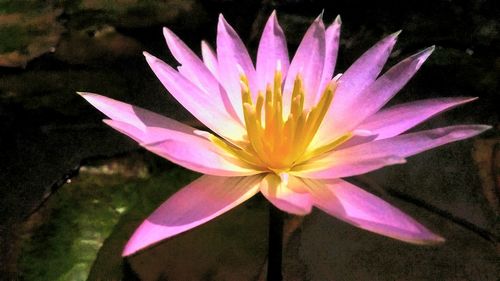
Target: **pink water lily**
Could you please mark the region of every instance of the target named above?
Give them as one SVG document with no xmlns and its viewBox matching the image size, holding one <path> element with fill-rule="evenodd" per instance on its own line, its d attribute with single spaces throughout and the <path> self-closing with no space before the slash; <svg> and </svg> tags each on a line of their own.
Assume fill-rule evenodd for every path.
<svg viewBox="0 0 500 281">
<path fill-rule="evenodd" d="M 110 118 L 103 122 L 135 140 L 146 149 L 188 169 L 205 174 L 173 195 L 140 225 L 125 247 L 123 255 L 127 256 L 153 244 L 205 223 L 242 203 L 260 191 L 270 202 L 283 211 L 298 215 L 307 215 L 314 206 L 333 216 L 363 229 L 411 243 L 436 243 L 444 240 L 387 202 L 340 178 L 363 174 L 388 165 L 404 163 L 405 158 L 440 145 L 474 136 L 490 128 L 484 125 L 460 125 L 409 133 L 404 132 L 438 113 L 470 101 L 475 98 L 447 98 L 429 99 L 383 108 L 386 103 L 402 88 L 435 49 L 430 47 L 403 60 L 381 75 L 381 71 L 395 44 L 398 32 L 385 37 L 366 52 L 342 75 L 333 75 L 339 45 L 340 17 L 326 28 L 320 16 L 310 26 L 290 62 L 285 37 L 273 11 L 267 22 L 259 44 L 255 66 L 239 36 L 220 14 L 215 53 L 206 42 L 202 42 L 202 60 L 169 29 L 163 29 L 168 48 L 180 65 L 175 69 L 152 55 L 144 53 L 147 61 L 153 71 L 173 97 L 210 130 L 199 130 L 141 108 L 92 93 L 80 93 L 85 99 Z"/>
</svg>

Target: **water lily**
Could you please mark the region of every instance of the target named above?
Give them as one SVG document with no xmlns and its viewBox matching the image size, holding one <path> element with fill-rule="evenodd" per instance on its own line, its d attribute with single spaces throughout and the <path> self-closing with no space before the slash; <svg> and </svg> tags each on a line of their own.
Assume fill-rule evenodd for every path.
<svg viewBox="0 0 500 281">
<path fill-rule="evenodd" d="M 475 98 L 441 98 L 421 100 L 384 108 L 385 104 L 404 86 L 434 50 L 432 46 L 403 60 L 381 75 L 381 71 L 395 44 L 398 32 L 385 37 L 368 50 L 341 75 L 333 75 L 339 45 L 340 17 L 326 28 L 320 16 L 311 24 L 290 62 L 284 34 L 273 11 L 266 24 L 258 48 L 255 67 L 240 37 L 221 14 L 218 21 L 215 53 L 206 42 L 202 42 L 202 59 L 169 29 L 163 29 L 168 48 L 180 65 L 175 69 L 152 55 L 144 53 L 148 64 L 171 95 L 210 130 L 205 131 L 196 129 L 171 119 L 135 106 L 92 93 L 80 93 L 85 99 L 109 117 L 105 123 L 135 140 L 146 149 L 188 169 L 205 174 L 182 189 L 167 200 L 139 226 L 125 247 L 123 255 L 127 256 L 153 244 L 198 226 L 232 209 L 259 192 L 278 208 L 291 214 L 306 215 L 315 207 L 357 227 L 411 243 L 433 243 L 443 241 L 441 237 L 381 199 L 342 179 L 372 171 L 388 165 L 404 163 L 407 157 L 444 144 L 474 136 L 490 127 L 482 125 L 459 125 L 409 133 L 405 132 L 438 113 L 470 101 Z"/>
</svg>

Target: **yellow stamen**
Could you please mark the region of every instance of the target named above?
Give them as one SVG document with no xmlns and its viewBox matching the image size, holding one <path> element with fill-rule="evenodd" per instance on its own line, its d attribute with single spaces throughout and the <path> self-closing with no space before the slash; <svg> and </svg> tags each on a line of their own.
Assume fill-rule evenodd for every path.
<svg viewBox="0 0 500 281">
<path fill-rule="evenodd" d="M 214 136 L 210 138 L 212 142 L 232 155 L 248 163 L 253 166 L 257 166 L 264 171 L 271 171 L 277 174 L 288 172 L 292 168 L 333 149 L 350 138 L 351 134 L 344 135 L 325 146 L 309 148 L 332 102 L 337 85 L 333 79 L 326 87 L 318 103 L 309 110 L 304 109 L 305 93 L 301 76 L 296 76 L 291 94 L 290 111 L 286 117 L 283 111 L 282 71 L 278 68 L 275 73 L 273 83 L 267 85 L 265 93 L 259 92 L 254 103 L 249 87 L 249 81 L 243 73 L 240 78 L 243 113 L 247 134 L 248 143 L 236 146 Z"/>
<path fill-rule="evenodd" d="M 264 98 L 261 92 L 260 91 L 257 97 L 257 100 L 255 108 L 256 108 L 256 115 L 258 119 L 259 123 L 261 123 L 262 114 L 262 110 L 264 101 Z"/>
</svg>

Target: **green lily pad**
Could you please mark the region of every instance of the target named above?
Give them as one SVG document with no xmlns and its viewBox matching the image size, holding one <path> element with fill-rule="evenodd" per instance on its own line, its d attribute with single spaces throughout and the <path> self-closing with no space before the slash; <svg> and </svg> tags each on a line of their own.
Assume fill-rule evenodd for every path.
<svg viewBox="0 0 500 281">
<path fill-rule="evenodd" d="M 98 167 L 83 167 L 79 176 L 63 187 L 50 198 L 35 217 L 42 217 L 41 226 L 35 229 L 33 233 L 26 235 L 23 250 L 20 261 L 21 276 L 26 280 L 86 280 L 96 257 L 104 242 L 124 215 L 145 217 L 145 210 L 151 211 L 169 195 L 197 176 L 193 173 L 180 168 L 175 168 L 157 175 L 148 175 L 144 169 L 134 169 L 132 175 L 113 163 Z"/>
</svg>

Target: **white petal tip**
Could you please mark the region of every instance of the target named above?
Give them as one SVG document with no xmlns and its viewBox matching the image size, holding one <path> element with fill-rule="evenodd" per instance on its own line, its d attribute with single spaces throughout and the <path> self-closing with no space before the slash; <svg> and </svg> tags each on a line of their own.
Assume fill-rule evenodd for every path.
<svg viewBox="0 0 500 281">
<path fill-rule="evenodd" d="M 433 45 L 421 51 L 420 54 L 426 54 L 430 55 L 435 49 L 435 45 Z"/>
<path fill-rule="evenodd" d="M 113 122 L 113 120 L 111 119 L 102 119 L 102 122 L 110 126 L 112 126 Z"/>
<path fill-rule="evenodd" d="M 408 161 L 404 158 L 402 158 L 398 156 L 392 156 L 387 159 L 387 164 L 391 165 L 396 164 L 404 164 Z"/>
<path fill-rule="evenodd" d="M 477 128 L 480 133 L 484 132 L 485 131 L 493 128 L 493 126 L 487 125 L 477 125 Z"/>
<path fill-rule="evenodd" d="M 157 59 L 159 58 L 157 58 L 149 53 L 145 51 L 144 50 L 143 54 L 145 58 L 148 63 L 154 63 L 159 60 Z"/>
<path fill-rule="evenodd" d="M 339 81 L 343 74 L 342 73 L 338 73 L 338 74 L 334 76 L 332 80 L 337 82 L 340 83 L 340 81 Z"/>
<path fill-rule="evenodd" d="M 493 127 L 489 125 L 484 125 L 480 124 L 478 125 L 463 125 L 467 127 L 468 127 L 475 132 L 472 136 L 476 135 L 493 128 Z"/>
<path fill-rule="evenodd" d="M 422 240 L 413 241 L 413 243 L 419 244 L 422 245 L 426 245 L 430 246 L 444 243 L 445 241 L 446 243 L 446 239 L 443 237 L 434 233 L 431 233 L 429 237 Z"/>
<path fill-rule="evenodd" d="M 342 24 L 341 16 L 339 15 L 337 15 L 334 21 L 335 24 L 340 25 Z"/>
<path fill-rule="evenodd" d="M 90 103 L 92 104 L 95 99 L 96 101 L 96 97 L 100 97 L 101 96 L 93 93 L 85 92 L 75 92 Z"/>
<path fill-rule="evenodd" d="M 75 92 L 83 98 L 88 102 L 93 105 L 96 106 L 96 99 L 95 97 L 99 95 L 97 95 L 92 93 L 84 92 Z"/>
<path fill-rule="evenodd" d="M 435 239 L 433 241 L 436 243 L 442 243 L 446 242 L 446 239 L 444 237 L 437 235 L 436 235 Z"/>
<path fill-rule="evenodd" d="M 464 97 L 463 99 L 463 103 L 474 101 L 478 99 L 480 97 Z"/>
<path fill-rule="evenodd" d="M 221 31 L 225 32 L 230 33 L 234 32 L 231 26 L 227 21 L 223 15 L 221 14 L 219 14 L 217 29 L 219 33 Z"/>
<path fill-rule="evenodd" d="M 222 13 L 220 13 L 218 19 L 220 24 L 221 23 L 226 24 L 227 22 L 225 18 Z"/>
<path fill-rule="evenodd" d="M 433 45 L 413 55 L 409 58 L 409 60 L 414 61 L 416 61 L 415 68 L 416 69 L 418 70 L 421 66 L 429 57 L 433 52 L 435 50 L 435 46 Z"/>
<path fill-rule="evenodd" d="M 162 31 L 164 36 L 167 41 L 173 39 L 173 38 L 175 35 L 171 30 L 166 27 L 163 27 Z"/>
<path fill-rule="evenodd" d="M 319 15 L 318 15 L 314 21 L 315 22 L 319 23 L 320 22 L 322 23 L 323 22 L 324 8 Z"/>
<path fill-rule="evenodd" d="M 395 32 L 390 35 L 390 37 L 396 38 L 401 34 L 402 30 L 399 30 Z"/>
</svg>

